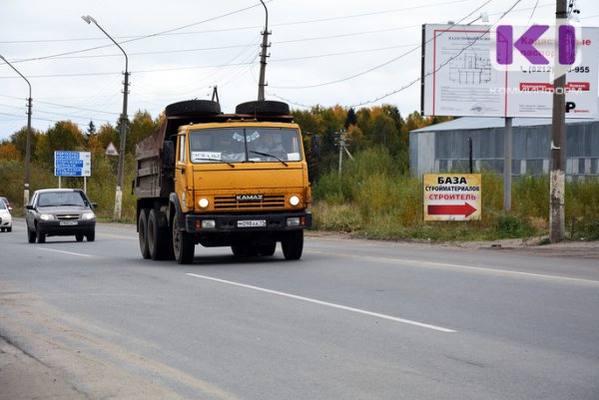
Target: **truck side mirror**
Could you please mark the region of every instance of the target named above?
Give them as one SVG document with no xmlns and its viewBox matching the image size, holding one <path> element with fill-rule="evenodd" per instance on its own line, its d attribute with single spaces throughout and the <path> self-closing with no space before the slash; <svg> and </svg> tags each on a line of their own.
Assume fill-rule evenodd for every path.
<svg viewBox="0 0 599 400">
<path fill-rule="evenodd" d="M 166 140 L 163 147 L 162 154 L 162 159 L 163 165 L 170 166 L 174 166 L 175 160 L 175 144 L 174 142 L 170 140 Z"/>
</svg>

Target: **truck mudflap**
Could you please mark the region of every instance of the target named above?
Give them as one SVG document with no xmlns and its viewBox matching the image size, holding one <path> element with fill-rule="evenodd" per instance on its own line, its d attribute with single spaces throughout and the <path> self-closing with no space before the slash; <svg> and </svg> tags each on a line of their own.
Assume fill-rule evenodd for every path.
<svg viewBox="0 0 599 400">
<path fill-rule="evenodd" d="M 274 232 L 298 230 L 311 227 L 312 223 L 312 213 L 305 211 L 300 212 L 259 214 L 187 214 L 185 217 L 185 230 L 190 233 L 231 232 Z"/>
</svg>

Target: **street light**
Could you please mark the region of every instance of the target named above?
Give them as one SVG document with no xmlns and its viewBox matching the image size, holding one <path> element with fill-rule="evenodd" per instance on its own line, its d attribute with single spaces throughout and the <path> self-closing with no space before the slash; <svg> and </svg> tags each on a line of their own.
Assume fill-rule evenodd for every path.
<svg viewBox="0 0 599 400">
<path fill-rule="evenodd" d="M 123 108 L 120 117 L 119 133 L 120 137 L 120 148 L 118 161 L 117 182 L 115 196 L 115 202 L 113 219 L 120 220 L 122 213 L 122 194 L 124 167 L 124 162 L 126 142 L 126 136 L 128 121 L 127 111 L 128 99 L 128 88 L 129 84 L 128 80 L 129 76 L 128 67 L 128 57 L 125 51 L 98 23 L 94 18 L 89 15 L 80 17 L 87 23 L 95 25 L 121 50 L 125 57 L 125 63 L 123 99 Z"/>
<path fill-rule="evenodd" d="M 32 105 L 32 90 L 31 85 L 27 78 L 20 72 L 7 60 L 0 54 L 0 58 L 15 71 L 19 75 L 26 81 L 29 87 L 29 96 L 27 100 L 27 113 L 28 117 L 27 128 L 26 143 L 25 166 L 24 187 L 23 204 L 24 208 L 29 202 L 29 195 L 30 169 L 31 147 L 31 127 Z"/>
</svg>

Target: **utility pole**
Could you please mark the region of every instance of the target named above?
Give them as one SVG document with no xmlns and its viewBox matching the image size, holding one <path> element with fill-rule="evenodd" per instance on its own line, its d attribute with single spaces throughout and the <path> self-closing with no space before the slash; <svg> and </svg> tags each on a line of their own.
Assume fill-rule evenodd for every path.
<svg viewBox="0 0 599 400">
<path fill-rule="evenodd" d="M 128 126 L 128 117 L 127 112 L 129 87 L 128 57 L 125 51 L 98 23 L 93 17 L 88 15 L 86 16 L 82 16 L 82 19 L 89 24 L 93 23 L 119 48 L 125 57 L 125 64 L 123 98 L 123 103 L 122 112 L 119 119 L 119 127 L 120 143 L 117 176 L 117 182 L 115 194 L 115 203 L 113 217 L 114 220 L 120 220 L 122 215 L 122 192 L 123 182 L 126 141 L 126 137 Z"/>
<path fill-rule="evenodd" d="M 268 36 L 272 33 L 268 31 L 268 10 L 263 0 L 260 0 L 265 10 L 265 23 L 264 30 L 262 33 L 263 38 L 261 46 L 260 65 L 259 87 L 258 90 L 258 101 L 265 101 L 265 87 L 266 85 L 265 80 L 266 60 L 269 55 L 267 55 L 267 49 L 271 46 L 268 42 Z"/>
<path fill-rule="evenodd" d="M 550 241 L 553 243 L 562 241 L 565 237 L 565 184 L 566 150 L 565 101 L 565 89 L 566 77 L 565 72 L 561 74 L 558 55 L 558 36 L 560 20 L 564 20 L 568 18 L 567 7 L 567 0 L 556 0 L 556 35 L 554 65 L 553 69 L 555 74 L 560 74 L 554 79 L 553 90 L 552 138 L 551 145 L 550 197 Z"/>
<path fill-rule="evenodd" d="M 32 132 L 31 128 L 32 108 L 32 90 L 31 85 L 27 78 L 23 75 L 7 60 L 0 54 L 0 58 L 15 71 L 19 75 L 26 81 L 29 87 L 29 96 L 27 100 L 27 127 L 26 142 L 24 182 L 23 207 L 24 207 L 29 203 L 30 185 L 30 170 L 31 148 L 31 140 Z"/>
<path fill-rule="evenodd" d="M 339 153 L 338 172 L 338 173 L 341 178 L 342 173 L 343 155 L 343 153 L 345 149 L 346 142 L 345 131 L 343 130 L 339 132 L 338 133 L 339 137 L 338 138 Z"/>
<path fill-rule="evenodd" d="M 512 162 L 513 142 L 513 138 L 512 117 L 505 117 L 504 144 L 504 190 L 503 209 L 507 212 L 511 211 L 512 182 Z"/>
</svg>

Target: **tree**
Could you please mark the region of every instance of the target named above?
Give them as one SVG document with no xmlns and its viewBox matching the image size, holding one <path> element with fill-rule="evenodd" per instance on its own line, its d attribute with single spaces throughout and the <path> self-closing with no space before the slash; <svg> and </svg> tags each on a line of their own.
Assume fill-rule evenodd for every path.
<svg viewBox="0 0 599 400">
<path fill-rule="evenodd" d="M 355 111 L 353 108 L 350 108 L 347 113 L 347 114 L 344 126 L 346 130 L 351 126 L 357 124 L 357 119 Z"/>
<path fill-rule="evenodd" d="M 84 139 L 83 134 L 79 128 L 78 125 L 70 121 L 59 121 L 52 127 L 47 130 L 45 137 L 43 146 L 40 146 L 35 150 L 39 160 L 45 163 L 49 164 L 53 162 L 53 157 L 54 151 L 61 150 L 82 150 L 84 147 Z"/>
<path fill-rule="evenodd" d="M 0 160 L 15 160 L 19 161 L 23 158 L 22 157 L 19 151 L 15 145 L 13 143 L 9 142 L 4 142 L 0 144 Z"/>
<path fill-rule="evenodd" d="M 26 148 L 27 133 L 27 129 L 28 128 L 24 127 L 19 130 L 10 136 L 10 143 L 14 144 L 23 159 L 25 158 Z M 31 143 L 31 154 L 33 155 L 37 146 L 37 142 L 40 135 L 40 132 L 32 128 Z"/>
<path fill-rule="evenodd" d="M 95 125 L 91 119 L 90 121 L 87 130 L 87 134 L 88 138 L 96 134 L 96 129 Z"/>
<path fill-rule="evenodd" d="M 127 152 L 131 153 L 134 151 L 136 144 L 153 133 L 157 127 L 156 123 L 148 112 L 139 110 L 135 113 L 134 117 L 129 126 L 129 132 L 128 130 L 126 149 L 127 147 Z"/>
</svg>

